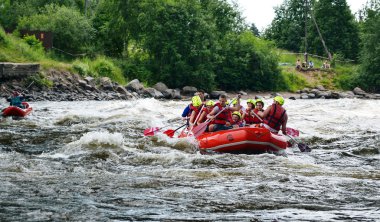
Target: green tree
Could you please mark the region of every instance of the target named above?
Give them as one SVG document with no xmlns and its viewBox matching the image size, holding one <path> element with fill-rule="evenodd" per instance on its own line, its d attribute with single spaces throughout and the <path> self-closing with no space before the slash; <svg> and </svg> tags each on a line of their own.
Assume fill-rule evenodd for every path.
<svg viewBox="0 0 380 222">
<path fill-rule="evenodd" d="M 361 61 L 360 69 L 360 73 L 358 81 L 360 82 L 361 86 L 367 90 L 375 92 L 380 92 L 380 35 L 380 12 L 379 8 L 373 10 L 369 8 L 366 11 L 366 18 L 362 26 L 362 33 L 361 37 L 362 41 L 362 45 L 360 55 L 360 63 Z"/>
<path fill-rule="evenodd" d="M 252 33 L 257 37 L 261 36 L 260 35 L 260 33 L 258 29 L 254 23 L 251 23 L 250 27 L 249 28 Z"/>
<path fill-rule="evenodd" d="M 226 36 L 222 44 L 222 48 L 224 49 L 220 54 L 224 59 L 216 66 L 217 82 L 219 88 L 230 90 L 248 89 L 251 90 L 276 90 L 278 81 L 280 77 L 280 71 L 278 67 L 278 59 L 274 51 L 274 45 L 264 40 L 258 38 L 253 35 L 251 31 L 247 31 L 240 34 L 232 33 Z"/>
<path fill-rule="evenodd" d="M 41 13 L 21 18 L 18 25 L 18 29 L 49 31 L 53 32 L 54 36 L 54 47 L 73 53 L 77 53 L 82 51 L 90 44 L 94 34 L 94 30 L 90 19 L 86 17 L 75 8 L 69 8 L 65 6 L 60 6 L 52 4 L 45 6 Z"/>
<path fill-rule="evenodd" d="M 118 4 L 114 1 L 104 0 L 100 0 L 95 11 L 95 15 L 92 20 L 95 31 L 96 29 L 95 38 L 95 43 L 97 46 L 97 51 L 113 57 L 121 57 L 123 54 L 123 52 L 127 52 L 125 49 L 128 44 L 128 36 L 129 34 L 127 26 L 126 28 L 126 23 L 121 13 L 118 9 Z"/>
<path fill-rule="evenodd" d="M 321 33 L 328 48 L 333 54 L 337 53 L 349 59 L 357 60 L 359 49 L 359 33 L 358 26 L 347 4 L 346 0 L 320 0 L 315 2 L 314 11 L 315 20 L 320 29 Z M 319 36 L 315 29 L 310 34 L 310 48 L 312 52 L 321 55 L 326 55 Z"/>
<path fill-rule="evenodd" d="M 61 6 L 73 7 L 79 10 L 84 11 L 84 0 L 0 0 L 0 22 L 4 27 L 12 30 L 16 28 L 18 23 L 19 19 L 23 17 L 28 17 L 39 13 L 41 8 L 42 10 L 46 5 L 51 4 L 55 4 Z M 95 6 L 95 0 L 94 3 L 93 5 Z"/>
<path fill-rule="evenodd" d="M 149 54 L 149 67 L 153 74 L 150 81 L 163 81 L 171 87 L 180 87 L 186 85 L 194 85 L 206 89 L 210 89 L 215 86 L 214 75 L 215 63 L 218 59 L 217 51 L 220 47 L 219 40 L 228 32 L 241 30 L 238 13 L 227 1 L 210 0 L 206 1 L 193 1 L 182 0 L 178 1 L 164 0 L 152 1 L 146 0 L 144 1 L 127 1 L 119 6 L 126 22 L 131 37 L 135 40 L 134 45 L 139 46 Z"/>
<path fill-rule="evenodd" d="M 308 16 L 305 12 L 305 0 L 285 0 L 283 4 L 275 8 L 275 17 L 272 22 L 268 29 L 266 29 L 264 34 L 264 38 L 275 41 L 275 42 L 278 47 L 297 52 L 301 51 L 304 40 L 305 16 Z"/>
</svg>

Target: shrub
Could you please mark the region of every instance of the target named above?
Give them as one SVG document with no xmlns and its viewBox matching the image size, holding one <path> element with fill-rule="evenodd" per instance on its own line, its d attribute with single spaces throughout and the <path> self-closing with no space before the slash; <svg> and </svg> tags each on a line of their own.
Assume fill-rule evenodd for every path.
<svg viewBox="0 0 380 222">
<path fill-rule="evenodd" d="M 51 31 L 54 33 L 54 46 L 70 53 L 76 53 L 81 51 L 85 45 L 90 43 L 94 34 L 94 30 L 90 19 L 80 13 L 77 9 L 64 6 L 60 6 L 53 4 L 45 5 L 40 14 L 36 14 L 29 16 L 22 17 L 19 21 L 18 28 L 19 30 L 24 29 L 32 30 Z"/>
<path fill-rule="evenodd" d="M 30 76 L 27 78 L 27 82 L 30 82 L 39 87 L 46 87 L 51 88 L 53 86 L 53 82 L 47 78 L 46 77 L 45 75 L 41 73 L 37 73 L 37 74 Z"/>
<path fill-rule="evenodd" d="M 96 60 L 92 61 L 90 64 L 90 69 L 92 73 L 96 74 L 96 76 L 103 77 L 108 77 L 112 80 L 121 84 L 125 84 L 126 82 L 125 78 L 124 77 L 120 68 L 115 65 L 112 61 L 104 57 L 97 57 Z"/>
<path fill-rule="evenodd" d="M 304 88 L 306 85 L 307 87 L 307 80 L 302 76 L 296 73 L 291 72 L 283 70 L 281 73 L 279 80 L 278 78 L 277 86 L 278 86 L 277 90 L 281 90 L 288 91 L 288 90 L 294 92 L 299 89 Z"/>
<path fill-rule="evenodd" d="M 89 58 L 85 58 L 78 60 L 75 61 L 72 66 L 73 70 L 77 72 L 81 75 L 83 76 L 102 77 L 108 77 L 113 81 L 117 82 L 120 84 L 125 84 L 126 82 L 125 78 L 122 73 L 121 69 L 111 60 L 105 57 L 98 57 L 94 60 L 90 60 Z"/>
<path fill-rule="evenodd" d="M 348 66 L 346 67 L 340 66 L 335 69 L 337 73 L 338 74 L 334 77 L 333 82 L 335 85 L 337 87 L 344 90 L 351 90 L 357 86 L 358 84 L 358 79 L 357 68 L 352 67 Z"/>
<path fill-rule="evenodd" d="M 33 35 L 26 35 L 23 39 L 28 45 L 36 49 L 41 49 L 43 48 L 42 43 L 43 42 L 41 42 Z"/>
<path fill-rule="evenodd" d="M 77 60 L 73 63 L 73 67 L 74 71 L 78 72 L 81 76 L 86 76 L 91 75 L 90 70 L 90 68 L 88 64 L 89 63 L 81 62 Z"/>
<path fill-rule="evenodd" d="M 1 26 L 0 27 L 0 44 L 3 45 L 7 45 L 7 37 L 5 32 Z"/>
</svg>

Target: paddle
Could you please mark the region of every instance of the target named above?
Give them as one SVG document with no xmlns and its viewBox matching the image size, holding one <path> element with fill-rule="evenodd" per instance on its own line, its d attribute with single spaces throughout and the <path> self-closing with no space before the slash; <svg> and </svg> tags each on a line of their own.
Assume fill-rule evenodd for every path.
<svg viewBox="0 0 380 222">
<path fill-rule="evenodd" d="M 178 119 L 178 117 L 168 120 L 168 122 L 171 122 L 171 124 L 166 125 L 162 127 L 152 127 L 148 128 L 143 131 L 144 132 L 144 136 L 153 136 L 155 132 L 157 132 L 164 128 L 168 127 L 168 126 L 172 125 L 172 123 L 177 122 L 182 120 L 183 119 Z"/>
<path fill-rule="evenodd" d="M 164 128 L 168 127 L 169 126 L 173 124 L 168 124 L 170 125 L 166 125 L 162 127 L 151 127 L 144 130 L 144 136 L 153 136 L 155 132 L 157 132 Z"/>
<path fill-rule="evenodd" d="M 168 124 L 167 126 L 161 127 L 154 127 L 148 128 L 144 130 L 144 136 L 153 136 L 155 132 L 159 131 L 163 128 L 170 126 Z"/>
<path fill-rule="evenodd" d="M 192 131 L 195 138 L 199 137 L 202 133 L 206 130 L 207 126 L 212 119 L 207 119 L 206 121 L 193 128 L 193 130 Z M 229 105 L 225 107 L 216 114 L 213 118 L 213 119 L 217 117 L 220 114 L 233 103 L 234 99 L 235 101 L 236 99 L 235 97 L 229 104 Z"/>
<path fill-rule="evenodd" d="M 201 115 L 201 113 L 204 111 L 202 111 L 204 107 L 204 105 L 202 105 L 202 106 L 199 113 L 198 114 L 195 120 L 193 125 L 192 125 L 190 129 L 187 133 L 187 136 L 189 136 L 190 132 L 192 132 L 193 129 L 195 124 L 196 124 L 198 120 Z"/>
<path fill-rule="evenodd" d="M 293 137 L 299 137 L 299 131 L 295 129 L 288 127 L 287 126 L 286 131 L 287 135 L 289 135 Z"/>
<path fill-rule="evenodd" d="M 263 121 L 263 119 L 252 110 L 251 113 L 253 113 L 262 123 Z"/>
<path fill-rule="evenodd" d="M 311 148 L 307 145 L 303 143 L 298 142 L 295 138 L 289 135 L 284 135 L 286 136 L 296 144 L 297 144 L 298 147 L 301 152 L 311 152 Z"/>
<path fill-rule="evenodd" d="M 181 126 L 174 130 L 170 129 L 167 130 L 163 132 L 163 133 L 172 138 L 173 137 L 175 132 L 187 125 L 187 123 L 185 123 L 185 124 Z"/>
</svg>

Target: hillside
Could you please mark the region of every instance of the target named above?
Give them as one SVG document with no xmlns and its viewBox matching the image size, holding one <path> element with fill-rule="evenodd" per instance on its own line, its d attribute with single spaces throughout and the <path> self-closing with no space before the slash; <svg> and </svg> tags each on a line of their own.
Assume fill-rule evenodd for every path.
<svg viewBox="0 0 380 222">
<path fill-rule="evenodd" d="M 331 69 L 325 69 L 321 67 L 326 60 L 312 56 L 309 56 L 309 61 L 312 61 L 314 64 L 314 68 L 303 68 L 300 70 L 296 70 L 296 62 L 299 58 L 301 62 L 304 56 L 299 53 L 295 53 L 283 50 L 278 50 L 279 60 L 279 65 L 284 75 L 289 75 L 291 74 L 300 78 L 295 81 L 295 85 L 289 90 L 294 91 L 302 88 L 302 86 L 313 88 L 319 85 L 331 90 L 351 90 L 356 86 L 353 82 L 353 80 L 357 74 L 358 65 L 349 62 L 337 61 L 333 60 L 331 63 Z M 293 85 L 291 80 L 289 86 Z"/>
<path fill-rule="evenodd" d="M 95 78 L 108 77 L 113 81 L 124 85 L 129 78 L 125 71 L 118 64 L 119 61 L 102 56 L 93 58 L 69 59 L 63 59 L 52 52 L 45 52 L 39 44 L 38 40 L 32 38 L 22 39 L 10 34 L 6 34 L 0 28 L 0 62 L 35 62 L 41 64 L 41 72 L 38 82 L 47 86 L 52 85 L 48 80 L 49 70 L 53 69 L 65 72 L 79 74 L 83 77 L 89 76 Z M 355 73 L 356 66 L 348 63 L 334 63 L 334 67 L 330 69 L 320 69 L 324 60 L 310 57 L 314 63 L 316 68 L 312 69 L 306 69 L 299 71 L 295 69 L 295 61 L 300 57 L 290 52 L 278 49 L 278 62 L 281 72 L 280 76 L 282 80 L 279 85 L 277 91 L 285 91 L 294 92 L 309 86 L 310 88 L 321 85 L 330 90 L 353 89 L 347 80 Z"/>
</svg>

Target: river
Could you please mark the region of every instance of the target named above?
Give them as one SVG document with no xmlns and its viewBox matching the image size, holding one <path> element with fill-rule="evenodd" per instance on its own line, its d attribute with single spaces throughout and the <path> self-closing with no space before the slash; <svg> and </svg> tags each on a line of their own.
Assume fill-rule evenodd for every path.
<svg viewBox="0 0 380 222">
<path fill-rule="evenodd" d="M 170 139 L 161 134 L 153 137 L 143 137 L 143 130 L 149 127 L 168 125 L 174 129 L 183 123 L 178 119 L 187 101 L 160 101 L 153 99 L 141 99 L 132 101 L 35 102 L 30 104 L 35 110 L 24 120 L 3 119 L 0 123 L 0 221 L 208 221 L 380 221 L 380 101 L 351 99 L 329 100 L 287 100 L 284 106 L 288 110 L 289 120 L 288 126 L 301 130 L 300 139 L 312 148 L 311 153 L 302 153 L 296 148 L 288 148 L 286 157 L 271 154 L 249 155 L 222 154 L 218 155 L 200 155 L 194 142 L 184 139 Z"/>
</svg>

